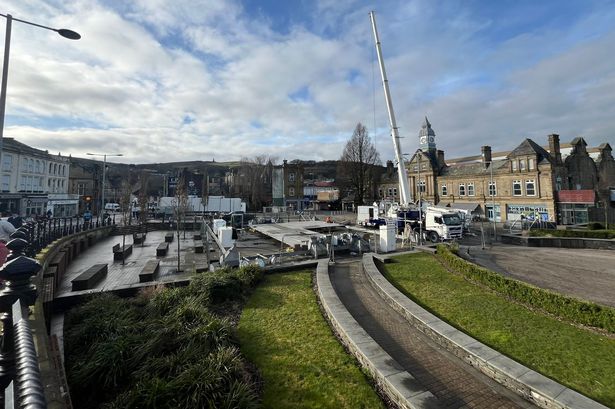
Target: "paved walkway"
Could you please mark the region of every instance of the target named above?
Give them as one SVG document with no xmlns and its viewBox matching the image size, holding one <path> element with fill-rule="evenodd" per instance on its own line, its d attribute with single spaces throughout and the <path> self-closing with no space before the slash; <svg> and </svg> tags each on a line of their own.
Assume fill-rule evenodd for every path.
<svg viewBox="0 0 615 409">
<path fill-rule="evenodd" d="M 575 297 L 615 307 L 615 253 L 611 250 L 553 248 L 546 247 L 540 248 L 498 244 L 483 250 L 479 245 L 463 247 L 460 254 L 471 261 L 506 276 L 544 288 Z M 469 257 L 466 255 L 469 248 Z"/>
<path fill-rule="evenodd" d="M 203 269 L 207 265 L 205 253 L 194 253 L 193 232 L 186 232 L 185 240 L 183 233 L 180 233 L 181 269 L 185 272 L 177 273 L 178 250 L 176 235 L 170 244 L 166 257 L 156 257 L 156 249 L 159 243 L 164 242 L 164 237 L 167 231 L 151 231 L 143 244 L 134 245 L 132 254 L 127 257 L 123 263 L 113 259 L 112 247 L 116 244 L 122 244 L 122 236 L 111 236 L 102 240 L 81 254 L 69 264 L 57 290 L 56 297 L 57 298 L 95 291 L 109 291 L 139 285 L 139 274 L 149 259 L 160 259 L 160 268 L 157 281 L 171 281 L 184 280 L 190 276 L 195 268 Z M 108 272 L 106 278 L 97 284 L 94 289 L 73 292 L 71 281 L 94 264 L 108 264 Z M 132 235 L 126 235 L 125 240 L 126 245 L 133 243 Z M 219 258 L 216 252 L 211 252 L 212 261 Z"/>
<path fill-rule="evenodd" d="M 385 303 L 369 283 L 362 270 L 360 261 L 336 265 L 331 276 L 332 282 L 341 300 L 352 315 L 374 340 L 406 370 L 416 377 L 433 395 L 437 397 L 442 408 L 530 408 L 535 407 L 448 352 L 444 350 L 407 322 L 400 314 Z"/>
</svg>

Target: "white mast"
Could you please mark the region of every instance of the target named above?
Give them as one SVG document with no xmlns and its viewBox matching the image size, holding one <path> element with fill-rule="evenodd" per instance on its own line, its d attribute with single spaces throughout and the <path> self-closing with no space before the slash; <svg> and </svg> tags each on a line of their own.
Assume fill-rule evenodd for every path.
<svg viewBox="0 0 615 409">
<path fill-rule="evenodd" d="M 396 122 L 391 98 L 385 69 L 382 55 L 380 42 L 376 26 L 375 15 L 371 10 L 370 15 L 375 41 L 375 45 L 378 58 L 385 96 L 391 129 L 391 133 L 395 150 L 396 160 L 398 164 L 398 172 L 400 191 L 400 205 L 403 207 L 407 207 L 411 202 L 407 174 L 402 155 L 399 140 L 400 138 Z"/>
</svg>

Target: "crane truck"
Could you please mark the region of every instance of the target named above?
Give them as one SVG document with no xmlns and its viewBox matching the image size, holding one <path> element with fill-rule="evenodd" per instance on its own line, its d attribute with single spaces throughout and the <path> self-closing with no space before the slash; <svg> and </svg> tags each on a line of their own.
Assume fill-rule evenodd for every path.
<svg viewBox="0 0 615 409">
<path fill-rule="evenodd" d="M 397 219 L 398 232 L 409 226 L 415 231 L 420 232 L 433 243 L 441 240 L 448 240 L 461 237 L 463 233 L 463 226 L 461 218 L 457 212 L 429 206 L 424 210 L 413 204 L 411 200 L 407 174 L 401 152 L 399 131 L 397 126 L 381 49 L 381 45 L 376 25 L 375 13 L 371 11 L 370 16 L 375 44 L 384 91 L 396 160 L 398 164 L 398 172 L 400 199 L 400 206 L 389 209 L 389 216 Z"/>
</svg>

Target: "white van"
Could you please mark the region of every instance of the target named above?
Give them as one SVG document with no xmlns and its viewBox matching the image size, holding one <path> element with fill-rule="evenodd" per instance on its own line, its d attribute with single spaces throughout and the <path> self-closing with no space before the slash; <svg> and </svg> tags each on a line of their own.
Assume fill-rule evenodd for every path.
<svg viewBox="0 0 615 409">
<path fill-rule="evenodd" d="M 109 203 L 105 204 L 105 210 L 107 211 L 116 212 L 120 211 L 120 205 L 117 203 Z"/>
</svg>

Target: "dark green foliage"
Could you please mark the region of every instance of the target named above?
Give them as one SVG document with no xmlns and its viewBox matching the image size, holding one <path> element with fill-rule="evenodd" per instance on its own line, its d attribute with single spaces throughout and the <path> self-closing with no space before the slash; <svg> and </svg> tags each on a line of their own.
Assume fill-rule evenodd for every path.
<svg viewBox="0 0 615 409">
<path fill-rule="evenodd" d="M 588 230 L 544 230 L 538 229 L 529 231 L 530 236 L 535 237 L 544 237 L 542 236 L 551 237 L 568 237 L 587 238 L 610 239 L 615 239 L 615 230 L 607 230 L 593 229 L 588 226 Z M 593 223 L 594 227 L 602 228 L 602 225 L 599 223 Z"/>
<path fill-rule="evenodd" d="M 256 408 L 257 398 L 252 384 L 248 379 L 244 362 L 234 342 L 234 331 L 228 319 L 221 318 L 210 311 L 217 303 L 242 299 L 263 276 L 259 268 L 246 267 L 238 270 L 221 270 L 215 273 L 199 275 L 186 287 L 154 290 L 127 301 L 111 295 L 99 295 L 67 314 L 65 329 L 66 364 L 71 395 L 77 408 Z"/>
<path fill-rule="evenodd" d="M 499 293 L 507 296 L 517 301 L 542 310 L 575 323 L 604 329 L 615 334 L 615 309 L 580 300 L 533 286 L 501 275 L 466 261 L 457 256 L 445 245 L 438 245 L 437 257 L 449 267 L 470 279 L 485 285 Z"/>
<path fill-rule="evenodd" d="M 592 222 L 587 224 L 587 229 L 592 230 L 602 230 L 605 228 L 603 224 L 598 222 Z"/>
</svg>

